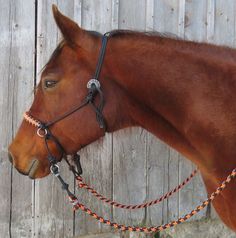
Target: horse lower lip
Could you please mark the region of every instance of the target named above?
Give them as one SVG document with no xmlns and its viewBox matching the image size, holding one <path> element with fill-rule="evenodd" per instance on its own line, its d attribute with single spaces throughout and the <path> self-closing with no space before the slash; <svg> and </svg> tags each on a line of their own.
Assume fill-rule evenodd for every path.
<svg viewBox="0 0 236 238">
<path fill-rule="evenodd" d="M 39 163 L 39 161 L 35 159 L 34 159 L 31 164 L 28 174 L 28 175 L 30 178 L 34 178 L 34 176 L 38 167 Z"/>
</svg>

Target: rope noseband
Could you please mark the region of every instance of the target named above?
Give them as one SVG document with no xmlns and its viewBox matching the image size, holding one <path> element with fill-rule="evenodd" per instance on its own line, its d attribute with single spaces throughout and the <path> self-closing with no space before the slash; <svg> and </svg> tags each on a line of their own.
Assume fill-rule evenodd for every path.
<svg viewBox="0 0 236 238">
<path fill-rule="evenodd" d="M 112 206 L 124 209 L 128 209 L 131 210 L 143 208 L 154 205 L 166 199 L 178 191 L 194 177 L 198 171 L 197 169 L 192 172 L 189 177 L 182 182 L 182 183 L 166 194 L 159 198 L 142 204 L 134 205 L 125 205 L 109 199 L 100 194 L 84 182 L 81 176 L 82 172 L 80 161 L 80 156 L 74 153 L 73 157 L 77 167 L 71 165 L 65 156 L 67 153 L 57 138 L 51 133 L 50 128 L 51 126 L 78 111 L 87 105 L 91 105 L 96 114 L 96 118 L 100 127 L 106 131 L 105 121 L 102 113 L 104 105 L 104 99 L 99 80 L 99 76 L 101 71 L 105 55 L 107 42 L 111 33 L 107 32 L 102 39 L 102 46 L 100 51 L 95 73 L 93 78 L 87 82 L 88 93 L 85 99 L 81 103 L 81 104 L 53 120 L 49 122 L 45 123 L 33 117 L 30 112 L 25 112 L 24 117 L 25 121 L 37 128 L 37 135 L 44 139 L 46 149 L 48 153 L 48 160 L 50 164 L 50 170 L 59 180 L 62 185 L 62 189 L 66 191 L 73 206 L 74 210 L 80 209 L 99 221 L 112 227 L 123 231 L 144 232 L 157 232 L 179 224 L 187 220 L 191 217 L 199 212 L 211 202 L 225 189 L 226 185 L 230 183 L 236 176 L 236 170 L 235 168 L 222 184 L 204 202 L 189 213 L 175 221 L 155 227 L 133 227 L 111 222 L 96 214 L 79 202 L 78 198 L 69 190 L 69 186 L 60 175 L 59 165 L 57 164 L 59 159 L 64 158 L 73 174 L 77 182 L 78 187 L 82 189 L 83 188 L 89 191 L 94 196 L 100 200 Z M 60 155 L 58 159 L 53 155 L 48 144 L 48 140 L 54 143 Z M 99 102 L 97 106 L 94 101 L 96 96 L 99 96 Z"/>
</svg>

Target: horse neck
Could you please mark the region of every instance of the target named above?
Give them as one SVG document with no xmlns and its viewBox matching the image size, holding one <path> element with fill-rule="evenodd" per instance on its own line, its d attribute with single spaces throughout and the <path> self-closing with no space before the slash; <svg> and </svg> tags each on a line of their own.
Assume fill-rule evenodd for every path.
<svg viewBox="0 0 236 238">
<path fill-rule="evenodd" d="M 194 105 L 200 105 L 206 102 L 201 97 L 201 93 L 210 89 L 214 91 L 218 82 L 224 77 L 230 78 L 231 70 L 234 65 L 234 60 L 236 57 L 235 51 L 229 49 L 203 44 L 194 43 L 158 37 L 136 36 L 124 36 L 111 39 L 108 49 L 107 54 L 106 64 L 109 69 L 109 77 L 124 91 L 128 98 L 132 99 L 132 103 L 128 110 L 123 109 L 122 114 L 129 114 L 134 125 L 140 126 L 146 129 L 189 158 L 200 166 L 204 163 L 204 156 L 196 148 L 196 144 L 189 136 L 189 130 L 194 122 L 191 118 L 198 119 L 198 112 L 194 112 L 191 107 Z M 201 127 L 204 122 L 200 122 L 196 127 Z M 210 80 L 212 75 L 214 75 L 214 80 Z M 115 130 L 120 128 L 113 127 Z"/>
</svg>

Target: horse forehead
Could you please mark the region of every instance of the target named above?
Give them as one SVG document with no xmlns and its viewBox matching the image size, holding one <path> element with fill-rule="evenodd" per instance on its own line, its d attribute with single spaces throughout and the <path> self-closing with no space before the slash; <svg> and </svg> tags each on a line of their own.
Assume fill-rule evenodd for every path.
<svg viewBox="0 0 236 238">
<path fill-rule="evenodd" d="M 60 69 L 68 69 L 73 65 L 73 61 L 76 64 L 78 59 L 77 54 L 72 48 L 65 44 L 64 44 L 61 46 L 56 48 L 49 60 L 47 64 L 45 66 L 42 75 L 50 73 L 54 73 L 55 69 L 57 71 Z"/>
</svg>

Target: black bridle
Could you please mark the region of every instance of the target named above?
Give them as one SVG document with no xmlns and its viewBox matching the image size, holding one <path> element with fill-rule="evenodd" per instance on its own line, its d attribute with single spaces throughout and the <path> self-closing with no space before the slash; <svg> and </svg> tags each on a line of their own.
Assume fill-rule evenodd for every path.
<svg viewBox="0 0 236 238">
<path fill-rule="evenodd" d="M 110 35 L 110 32 L 108 32 L 103 35 L 102 40 L 102 45 L 100 50 L 95 72 L 94 77 L 88 81 L 87 85 L 88 91 L 87 95 L 80 105 L 74 108 L 49 122 L 45 123 L 40 120 L 36 119 L 28 112 L 25 112 L 24 119 L 31 124 L 37 127 L 37 135 L 44 138 L 45 146 L 48 154 L 47 158 L 50 164 L 50 169 L 53 174 L 59 179 L 63 186 L 62 186 L 67 192 L 70 196 L 73 195 L 68 189 L 69 185 L 61 178 L 59 170 L 58 161 L 64 158 L 68 165 L 74 176 L 79 176 L 82 174 L 82 170 L 80 162 L 80 157 L 77 153 L 72 156 L 75 162 L 77 169 L 75 169 L 75 166 L 71 165 L 66 157 L 67 156 L 66 151 L 61 144 L 58 139 L 54 136 L 50 130 L 50 127 L 56 123 L 66 118 L 74 113 L 78 111 L 87 105 L 91 105 L 96 114 L 96 118 L 101 129 L 105 129 L 103 130 L 106 131 L 106 125 L 105 120 L 102 113 L 105 103 L 99 80 L 99 78 L 104 60 L 108 39 Z M 56 157 L 51 151 L 49 146 L 49 142 L 54 143 L 60 155 L 58 159 Z M 97 105 L 95 102 L 95 98 L 97 96 L 99 97 Z"/>
</svg>

